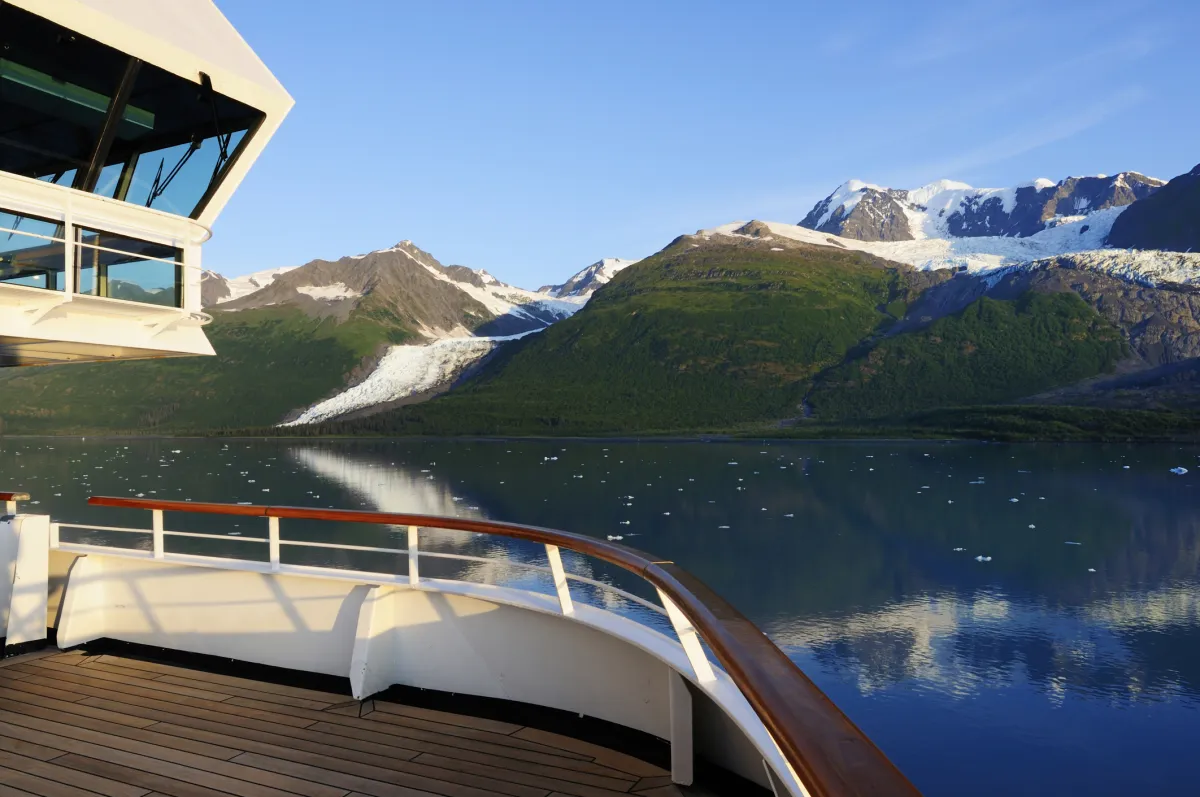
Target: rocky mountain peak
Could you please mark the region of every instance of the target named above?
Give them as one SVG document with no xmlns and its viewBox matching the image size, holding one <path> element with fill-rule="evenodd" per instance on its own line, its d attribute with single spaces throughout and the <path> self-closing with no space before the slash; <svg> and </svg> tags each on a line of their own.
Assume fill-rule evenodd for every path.
<svg viewBox="0 0 1200 797">
<path fill-rule="evenodd" d="M 1041 178 L 1009 188 L 981 190 L 953 180 L 941 180 L 913 190 L 886 188 L 856 180 L 848 181 L 815 206 L 801 222 L 800 226 L 843 237 L 866 241 L 898 241 L 925 238 L 957 238 L 995 236 L 1028 237 L 1057 224 L 1061 219 L 1076 218 L 1109 208 L 1127 206 L 1156 192 L 1165 182 L 1130 170 L 1113 176 L 1072 177 L 1056 182 Z"/>
<path fill-rule="evenodd" d="M 620 271 L 640 261 L 615 258 L 604 258 L 577 273 L 564 283 L 557 285 L 548 285 L 540 287 L 537 293 L 557 298 L 580 298 L 589 296 L 597 289 L 608 282 Z"/>
<path fill-rule="evenodd" d="M 1150 249 L 1180 252 L 1200 252 L 1200 164 L 1190 172 L 1178 176 L 1148 196 L 1141 197 L 1115 220 L 1107 239 L 1107 245 L 1127 249 Z"/>
</svg>

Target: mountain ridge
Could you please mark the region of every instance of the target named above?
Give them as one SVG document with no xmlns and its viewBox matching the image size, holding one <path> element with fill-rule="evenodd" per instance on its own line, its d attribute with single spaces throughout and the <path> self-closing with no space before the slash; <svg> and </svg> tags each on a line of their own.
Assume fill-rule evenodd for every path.
<svg viewBox="0 0 1200 797">
<path fill-rule="evenodd" d="M 887 188 L 855 180 L 848 181 L 816 205 L 797 225 L 823 232 L 865 241 L 901 241 L 932 237 L 956 238 L 994 236 L 1029 237 L 1056 224 L 1060 218 L 1075 218 L 1110 208 L 1127 206 L 1154 193 L 1166 182 L 1135 172 L 1122 172 L 1112 176 L 1071 177 L 1055 182 L 1042 178 L 1008 188 L 974 188 L 964 183 L 944 179 L 913 190 Z"/>
</svg>

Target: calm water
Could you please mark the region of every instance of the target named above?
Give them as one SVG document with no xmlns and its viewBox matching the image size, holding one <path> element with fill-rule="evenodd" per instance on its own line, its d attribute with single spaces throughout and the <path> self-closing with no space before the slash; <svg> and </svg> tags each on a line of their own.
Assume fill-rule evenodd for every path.
<svg viewBox="0 0 1200 797">
<path fill-rule="evenodd" d="M 470 442 L 329 443 L 81 440 L 0 441 L 0 489 L 26 489 L 55 520 L 149 527 L 149 513 L 87 508 L 85 498 L 93 493 L 475 515 L 615 537 L 689 568 L 756 621 L 929 795 L 1193 795 L 1200 791 L 1190 759 L 1200 740 L 1200 447 L 1004 446 L 963 444 L 663 444 Z M 378 545 L 391 531 L 284 521 L 284 538 L 353 540 Z M 488 556 L 503 542 L 442 532 L 423 537 L 423 546 Z M 220 526 L 211 518 L 168 515 L 168 528 L 264 536 L 259 522 Z M 468 568 L 471 577 L 494 581 L 522 578 L 500 561 Z M 404 571 L 402 561 L 348 559 L 341 554 L 329 564 Z M 567 567 L 628 586 L 622 575 L 570 559 Z M 513 555 L 537 561 L 537 550 L 518 546 Z M 290 559 L 327 552 L 289 549 Z M 266 547 L 232 540 L 232 551 Z"/>
</svg>

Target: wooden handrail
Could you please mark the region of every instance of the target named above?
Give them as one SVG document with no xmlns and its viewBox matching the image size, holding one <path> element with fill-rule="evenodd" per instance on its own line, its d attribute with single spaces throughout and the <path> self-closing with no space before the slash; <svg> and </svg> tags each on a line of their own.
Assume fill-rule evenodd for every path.
<svg viewBox="0 0 1200 797">
<path fill-rule="evenodd" d="M 919 792 L 884 754 L 761 630 L 703 583 L 672 562 L 664 562 L 637 549 L 577 533 L 485 520 L 367 511 L 170 501 L 97 496 L 88 500 L 89 505 L 181 512 L 348 522 L 447 529 L 490 534 L 557 546 L 599 559 L 641 576 L 669 597 L 683 611 L 774 738 L 811 797 L 919 797 Z"/>
<path fill-rule="evenodd" d="M 23 492 L 0 492 L 0 501 L 26 501 L 30 500 L 30 494 Z"/>
</svg>

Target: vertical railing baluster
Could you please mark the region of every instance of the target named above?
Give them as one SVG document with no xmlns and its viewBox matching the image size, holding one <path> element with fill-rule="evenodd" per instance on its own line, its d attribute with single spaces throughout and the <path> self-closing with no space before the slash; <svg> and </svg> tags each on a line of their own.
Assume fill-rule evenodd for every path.
<svg viewBox="0 0 1200 797">
<path fill-rule="evenodd" d="M 5 515 L 17 515 L 18 505 L 17 501 L 13 500 L 9 500 L 5 502 Z"/>
<path fill-rule="evenodd" d="M 155 559 L 163 559 L 165 554 L 164 539 L 164 525 L 163 510 L 152 510 L 152 535 L 153 555 Z"/>
<path fill-rule="evenodd" d="M 58 549 L 60 545 L 60 528 L 58 523 L 51 522 L 50 526 L 49 541 L 49 547 L 51 550 Z"/>
<path fill-rule="evenodd" d="M 675 603 L 660 589 L 656 589 L 665 609 L 692 667 L 693 673 L 699 682 L 715 681 L 715 675 L 711 665 L 700 643 L 698 635 L 691 623 Z"/>
<path fill-rule="evenodd" d="M 554 584 L 562 613 L 569 616 L 574 614 L 573 603 L 570 595 L 568 583 L 558 547 L 547 543 L 545 547 L 553 577 Z"/>
<path fill-rule="evenodd" d="M 419 582 L 419 536 L 418 527 L 414 525 L 410 525 L 407 529 L 409 582 L 411 586 L 417 586 Z"/>
<path fill-rule="evenodd" d="M 268 517 L 268 534 L 270 567 L 272 571 L 279 571 L 280 567 L 280 523 L 278 517 Z"/>
</svg>

